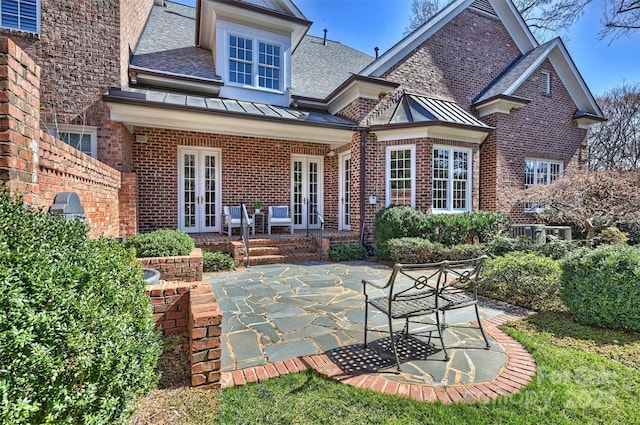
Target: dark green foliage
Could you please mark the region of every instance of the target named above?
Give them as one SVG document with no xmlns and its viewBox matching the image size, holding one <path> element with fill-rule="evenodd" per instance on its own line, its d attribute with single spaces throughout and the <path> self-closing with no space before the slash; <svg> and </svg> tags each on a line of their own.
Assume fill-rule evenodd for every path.
<svg viewBox="0 0 640 425">
<path fill-rule="evenodd" d="M 423 218 L 423 223 L 421 227 L 422 232 L 421 236 L 434 242 L 437 242 L 449 246 L 457 245 L 476 241 L 482 243 L 487 243 L 493 240 L 496 236 L 501 234 L 509 223 L 509 220 L 503 214 L 481 211 L 476 212 L 468 212 L 457 214 L 443 214 L 425 215 Z"/>
<path fill-rule="evenodd" d="M 0 423 L 12 424 L 69 423 L 115 424 L 124 422 L 130 413 L 134 397 L 152 387 L 158 378 L 154 370 L 161 348 L 156 332 L 149 299 L 145 294 L 141 267 L 135 258 L 113 239 L 89 240 L 84 224 L 78 221 L 68 222 L 44 212 L 34 210 L 3 192 L 0 199 L 0 315 Z"/>
<path fill-rule="evenodd" d="M 226 271 L 235 270 L 235 264 L 233 258 L 227 253 L 218 251 L 218 252 L 203 251 L 203 272 L 211 272 Z"/>
<path fill-rule="evenodd" d="M 560 263 L 548 257 L 534 253 L 512 252 L 503 256 L 487 259 L 481 272 L 478 288 L 478 292 L 486 296 L 504 301 L 527 308 L 540 311 L 550 311 L 562 308 L 562 303 L 559 297 L 561 270 Z"/>
<path fill-rule="evenodd" d="M 421 229 L 424 213 L 416 210 L 408 206 L 392 206 L 382 209 L 377 212 L 374 225 L 374 238 L 376 246 L 376 255 L 378 259 L 386 260 L 390 259 L 387 244 L 391 239 L 407 237 L 417 237 L 421 235 Z"/>
<path fill-rule="evenodd" d="M 139 234 L 124 241 L 125 248 L 134 248 L 137 258 L 173 256 L 184 256 L 189 255 L 194 248 L 194 242 L 190 236 L 184 232 L 176 230 L 163 229 L 148 233 Z"/>
<path fill-rule="evenodd" d="M 485 246 L 481 244 L 463 244 L 451 246 L 446 246 L 420 238 L 401 238 L 389 241 L 388 246 L 391 258 L 395 263 L 414 264 L 432 263 L 447 260 L 459 260 L 475 258 L 485 254 L 486 250 Z"/>
<path fill-rule="evenodd" d="M 576 251 L 567 257 L 563 263 L 562 288 L 560 295 L 573 314 L 576 321 L 580 323 L 615 329 L 640 330 L 640 247 L 634 247 L 621 244 L 617 245 L 605 245 L 593 250 L 584 249 Z"/>
<path fill-rule="evenodd" d="M 366 249 L 362 246 L 358 244 L 351 244 L 347 245 L 341 245 L 330 247 L 329 254 L 330 260 L 335 262 L 342 261 L 348 261 L 361 260 L 366 259 L 367 255 Z"/>
<path fill-rule="evenodd" d="M 594 238 L 597 245 L 603 245 L 624 244 L 628 242 L 629 238 L 628 234 L 627 234 L 616 227 L 609 227 L 604 229 Z"/>
<path fill-rule="evenodd" d="M 629 237 L 628 243 L 633 244 L 631 245 L 636 245 L 640 244 L 640 222 L 634 222 L 624 223 L 618 225 L 619 229 L 626 233 Z"/>
<path fill-rule="evenodd" d="M 501 256 L 510 252 L 518 251 L 527 252 L 533 252 L 535 249 L 535 242 L 531 239 L 525 236 L 514 238 L 506 236 L 496 236 L 488 245 L 488 250 L 491 255 L 496 256 Z"/>
</svg>

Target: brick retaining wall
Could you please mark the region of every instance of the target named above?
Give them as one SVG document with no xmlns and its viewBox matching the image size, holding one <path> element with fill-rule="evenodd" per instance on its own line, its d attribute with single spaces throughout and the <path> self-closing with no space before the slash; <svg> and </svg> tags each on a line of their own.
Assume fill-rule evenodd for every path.
<svg viewBox="0 0 640 425">
<path fill-rule="evenodd" d="M 203 268 L 203 264 L 202 249 L 196 248 L 187 256 L 161 257 L 139 258 L 144 267 L 149 267 L 158 270 L 161 274 L 161 279 L 169 281 L 177 280 L 178 281 L 193 282 L 202 280 Z"/>
</svg>

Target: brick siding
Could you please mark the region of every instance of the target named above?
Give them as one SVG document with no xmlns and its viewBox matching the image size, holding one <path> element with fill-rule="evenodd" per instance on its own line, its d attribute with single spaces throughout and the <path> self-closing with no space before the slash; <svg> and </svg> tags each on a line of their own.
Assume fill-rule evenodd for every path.
<svg viewBox="0 0 640 425">
<path fill-rule="evenodd" d="M 40 92 L 39 87 L 40 67 L 9 38 L 0 37 L 0 181 L 11 192 L 24 194 L 26 202 L 47 207 L 51 206 L 57 192 L 77 191 L 84 209 L 90 237 L 120 235 L 118 193 L 120 186 L 120 173 L 106 165 L 86 155 L 40 130 Z"/>
</svg>

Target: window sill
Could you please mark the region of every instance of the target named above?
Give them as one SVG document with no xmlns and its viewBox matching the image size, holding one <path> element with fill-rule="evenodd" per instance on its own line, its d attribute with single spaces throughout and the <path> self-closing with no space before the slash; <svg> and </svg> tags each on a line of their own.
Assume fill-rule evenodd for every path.
<svg viewBox="0 0 640 425">
<path fill-rule="evenodd" d="M 226 86 L 231 87 L 249 90 L 265 93 L 280 95 L 284 95 L 285 91 L 280 90 L 276 90 L 265 88 L 234 83 L 230 83 L 229 82 L 225 83 Z"/>
</svg>

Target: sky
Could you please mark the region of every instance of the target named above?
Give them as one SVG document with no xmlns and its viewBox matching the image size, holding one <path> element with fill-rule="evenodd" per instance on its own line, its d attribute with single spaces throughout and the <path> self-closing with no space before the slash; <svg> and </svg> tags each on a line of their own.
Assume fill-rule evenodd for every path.
<svg viewBox="0 0 640 425">
<path fill-rule="evenodd" d="M 410 20 L 410 10 L 411 0 L 293 0 L 299 9 L 313 24 L 308 34 L 323 37 L 323 28 L 328 30 L 327 37 L 374 56 L 374 47 L 379 47 L 382 54 L 403 38 L 403 34 Z M 626 84 L 640 83 L 640 29 L 632 35 L 615 39 L 609 38 L 600 41 L 599 36 L 602 1 L 593 1 L 587 8 L 585 13 L 577 22 L 564 33 L 560 34 L 571 56 L 593 95 L 599 96 L 616 87 Z M 178 3 L 194 5 L 196 0 L 171 0 Z"/>
</svg>

